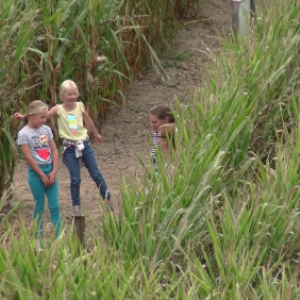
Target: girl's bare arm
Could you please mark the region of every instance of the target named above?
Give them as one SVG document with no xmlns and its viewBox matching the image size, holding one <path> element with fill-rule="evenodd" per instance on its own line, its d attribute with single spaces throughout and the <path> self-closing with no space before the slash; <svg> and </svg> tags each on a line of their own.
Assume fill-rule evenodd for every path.
<svg viewBox="0 0 300 300">
<path fill-rule="evenodd" d="M 57 106 L 53 106 L 48 112 L 47 115 L 47 119 L 49 119 L 55 116 L 57 116 L 58 110 Z"/>
<path fill-rule="evenodd" d="M 55 176 L 58 170 L 59 158 L 59 154 L 57 148 L 53 139 L 49 142 L 50 149 L 51 149 L 53 165 L 53 171 L 55 174 Z"/>
<path fill-rule="evenodd" d="M 47 115 L 47 119 L 49 119 L 55 116 L 57 116 L 58 109 L 57 106 L 52 107 L 48 112 Z M 24 117 L 25 116 L 21 114 L 17 112 L 17 113 L 14 114 L 14 118 L 17 120 L 22 120 Z"/>
<path fill-rule="evenodd" d="M 86 111 L 82 114 L 86 127 L 94 134 L 94 136 L 99 144 L 100 143 L 104 140 L 103 139 L 102 136 L 98 133 L 97 129 L 93 121 L 88 115 Z"/>
<path fill-rule="evenodd" d="M 49 142 L 50 149 L 51 149 L 53 165 L 53 169 L 51 173 L 50 173 L 48 177 L 49 177 L 49 185 L 53 185 L 55 183 L 58 170 L 58 166 L 59 156 L 57 148 L 53 139 Z"/>
</svg>

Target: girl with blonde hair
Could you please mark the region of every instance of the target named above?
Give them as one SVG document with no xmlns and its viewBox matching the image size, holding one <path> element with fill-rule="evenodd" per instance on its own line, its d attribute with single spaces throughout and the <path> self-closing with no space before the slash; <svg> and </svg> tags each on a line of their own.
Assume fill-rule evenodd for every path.
<svg viewBox="0 0 300 300">
<path fill-rule="evenodd" d="M 45 194 L 47 195 L 50 213 L 50 217 L 56 231 L 55 235 L 57 238 L 61 226 L 61 222 L 59 200 L 58 194 L 59 190 L 57 176 L 59 155 L 54 141 L 51 129 L 45 124 L 47 119 L 48 109 L 48 105 L 39 100 L 37 100 L 30 103 L 28 107 L 27 113 L 23 116 L 24 120 L 24 127 L 19 131 L 17 142 L 28 165 L 28 181 L 35 203 L 34 213 L 33 218 L 38 220 L 38 232 L 36 232 L 36 239 L 39 235 L 43 238 L 43 225 L 42 218 L 44 210 Z M 36 247 L 40 249 L 39 242 L 38 239 Z"/>
</svg>

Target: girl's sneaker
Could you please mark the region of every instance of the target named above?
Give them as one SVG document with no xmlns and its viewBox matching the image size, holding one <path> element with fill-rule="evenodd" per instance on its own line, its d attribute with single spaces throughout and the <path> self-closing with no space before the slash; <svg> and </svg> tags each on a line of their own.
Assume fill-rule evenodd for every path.
<svg viewBox="0 0 300 300">
<path fill-rule="evenodd" d="M 78 205 L 74 205 L 76 206 L 73 206 L 72 210 L 72 214 L 75 216 L 81 216 L 82 214 L 81 207 Z"/>
</svg>

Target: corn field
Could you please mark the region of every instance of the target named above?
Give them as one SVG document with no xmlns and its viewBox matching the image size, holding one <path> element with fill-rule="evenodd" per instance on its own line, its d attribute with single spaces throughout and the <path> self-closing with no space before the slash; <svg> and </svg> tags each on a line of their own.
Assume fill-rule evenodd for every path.
<svg viewBox="0 0 300 300">
<path fill-rule="evenodd" d="M 57 97 L 59 85 L 64 80 L 70 78 L 78 83 L 81 96 L 98 128 L 105 115 L 110 104 L 121 105 L 125 99 L 125 94 L 129 91 L 131 79 L 145 67 L 149 66 L 154 49 L 162 46 L 174 31 L 177 23 L 176 17 L 185 16 L 187 8 L 194 1 L 188 0 L 133 1 L 101 0 L 84 0 L 80 1 L 48 0 L 14 1 L 2 0 L 0 10 L 0 106 L 1 110 L 0 121 L 0 140 L 1 154 L 0 175 L 1 179 L 0 188 L 0 194 L 9 187 L 14 171 L 16 159 L 16 150 L 12 142 L 9 132 L 14 136 L 18 125 L 9 118 L 14 111 L 23 111 L 29 102 L 38 99 L 45 101 L 52 107 L 59 101 Z M 55 132 L 55 124 L 51 122 L 51 127 Z"/>
<path fill-rule="evenodd" d="M 149 178 L 156 178 L 154 171 L 141 162 L 145 168 L 145 181 L 142 186 L 122 184 L 123 203 L 118 216 L 105 210 L 100 222 L 95 223 L 92 251 L 80 250 L 72 239 L 72 228 L 55 240 L 46 241 L 41 252 L 35 255 L 33 233 L 37 224 L 28 232 L 21 223 L 13 228 L 6 217 L 2 221 L 3 234 L 0 239 L 0 290 L 4 299 L 228 299 L 298 299 L 300 295 L 299 242 L 300 187 L 299 182 L 300 147 L 299 96 L 300 69 L 299 58 L 300 36 L 300 1 L 282 0 L 273 0 L 258 4 L 252 31 L 247 37 L 224 43 L 224 51 L 214 60 L 216 64 L 207 81 L 196 93 L 193 100 L 184 108 L 178 103 L 173 107 L 178 128 L 177 139 L 177 149 L 172 158 L 175 173 L 167 177 L 163 156 L 158 154 L 159 178 L 150 184 Z"/>
</svg>

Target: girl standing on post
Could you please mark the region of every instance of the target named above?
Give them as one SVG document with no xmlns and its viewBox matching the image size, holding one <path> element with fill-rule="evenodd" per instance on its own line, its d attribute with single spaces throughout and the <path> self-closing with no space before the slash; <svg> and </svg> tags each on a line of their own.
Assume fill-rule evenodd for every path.
<svg viewBox="0 0 300 300">
<path fill-rule="evenodd" d="M 63 157 L 70 174 L 70 190 L 72 202 L 72 214 L 78 216 L 82 215 L 81 209 L 80 188 L 81 180 L 80 165 L 81 159 L 100 191 L 101 196 L 111 207 L 111 195 L 108 189 L 105 181 L 97 165 L 94 153 L 87 134 L 87 130 L 83 124 L 83 120 L 89 130 L 91 130 L 98 144 L 102 142 L 102 137 L 98 132 L 92 120 L 87 113 L 84 105 L 82 102 L 78 102 L 79 93 L 78 88 L 75 82 L 71 80 L 66 80 L 61 84 L 60 91 L 60 97 L 63 101 L 63 104 L 52 107 L 47 114 L 48 119 L 57 115 L 58 132 L 59 136 L 63 141 L 64 152 Z M 19 115 L 20 119 L 23 116 Z"/>
<path fill-rule="evenodd" d="M 18 144 L 24 157 L 28 164 L 28 180 L 35 203 L 34 214 L 33 218 L 38 220 L 38 232 L 36 232 L 36 239 L 39 235 L 43 238 L 43 225 L 42 218 L 44 210 L 45 194 L 47 195 L 51 221 L 55 228 L 55 237 L 57 237 L 59 233 L 61 225 L 60 209 L 58 195 L 58 181 L 56 177 L 58 166 L 59 155 L 54 141 L 51 129 L 44 123 L 47 121 L 48 106 L 41 101 L 37 100 L 29 104 L 27 112 L 24 116 L 24 127 L 18 132 Z M 38 239 L 36 245 L 36 249 L 40 248 Z"/>
</svg>

